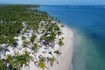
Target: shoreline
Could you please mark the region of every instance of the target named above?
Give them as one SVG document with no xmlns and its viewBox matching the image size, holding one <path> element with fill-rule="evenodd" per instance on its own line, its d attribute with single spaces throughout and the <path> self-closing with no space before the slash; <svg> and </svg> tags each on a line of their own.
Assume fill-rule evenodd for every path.
<svg viewBox="0 0 105 70">
<path fill-rule="evenodd" d="M 62 29 L 63 34 L 62 35 L 64 38 L 63 43 L 64 41 L 64 45 L 65 46 L 61 47 L 61 51 L 62 53 L 59 57 L 58 55 L 58 59 L 57 57 L 58 65 L 57 62 L 54 62 L 52 67 L 49 63 L 48 67 L 47 67 L 43 70 L 72 70 L 71 66 L 72 64 L 73 57 L 73 53 L 74 39 L 74 32 L 71 30 L 73 29 L 71 29 L 67 26 L 64 25 L 64 27 Z M 32 61 L 29 66 L 29 68 L 31 70 L 42 70 L 44 69 L 40 69 L 39 67 L 34 66 L 34 64 Z M 24 70 L 28 70 L 28 68 L 26 69 Z"/>
<path fill-rule="evenodd" d="M 56 63 L 56 62 L 52 65 L 54 66 L 51 66 L 44 70 L 72 70 L 71 66 L 72 64 L 73 53 L 74 39 L 74 34 L 72 30 L 68 27 L 64 25 L 64 28 L 62 30 L 64 38 L 64 45 L 61 49 L 62 53 L 58 58 L 59 64 Z"/>
<path fill-rule="evenodd" d="M 37 10 L 31 10 L 33 9 L 27 10 L 27 8 L 33 7 L 35 6 L 24 7 L 26 6 L 20 6 L 14 5 L 13 7 L 9 6 L 7 6 L 7 8 L 11 8 L 7 10 L 8 12 L 10 9 L 13 9 L 15 13 L 14 14 L 23 18 L 18 18 L 11 14 L 13 16 L 8 18 L 5 17 L 9 15 L 6 11 L 6 16 L 2 16 L 3 18 L 0 23 L 4 23 L 1 27 L 3 31 L 1 33 L 0 50 L 0 57 L 1 65 L 3 65 L 4 66 L 0 68 L 13 69 L 30 70 L 65 70 L 69 70 L 70 66 L 70 63 L 72 63 L 73 47 L 73 40 L 74 42 L 73 32 L 70 28 L 65 25 L 63 27 L 63 24 L 61 25 L 59 20 L 53 17 L 49 16 L 50 15 L 46 12 L 42 12 Z M 11 19 L 11 23 L 7 23 L 9 19 L 10 21 Z M 12 20 L 12 17 L 17 18 Z M 4 9 L 1 11 L 5 11 L 5 9 L 1 8 Z M 14 8 L 17 7 L 18 9 L 16 9 Z M 34 17 L 37 17 L 35 20 Z M 20 10 L 18 10 L 20 8 L 22 9 Z M 13 25 L 10 24 L 13 23 Z M 21 14 L 16 14 L 19 13 Z M 23 16 L 26 15 L 25 17 Z M 6 19 L 7 21 L 4 20 Z M 11 27 L 6 27 L 9 26 Z M 27 11 L 27 15 L 26 13 Z M 21 15 L 22 14 L 24 15 Z M 19 21 L 21 22 L 18 22 Z M 14 30 L 11 30 L 12 29 Z"/>
</svg>

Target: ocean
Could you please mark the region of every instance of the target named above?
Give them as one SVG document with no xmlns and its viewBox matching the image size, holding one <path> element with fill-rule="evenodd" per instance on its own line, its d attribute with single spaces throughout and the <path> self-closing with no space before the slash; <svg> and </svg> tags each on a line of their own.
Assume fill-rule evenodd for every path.
<svg viewBox="0 0 105 70">
<path fill-rule="evenodd" d="M 73 70 L 105 70 L 105 6 L 88 6 L 68 5 L 61 6 L 53 5 L 55 6 L 51 5 L 43 5 L 38 9 L 40 10 L 48 12 L 51 16 L 56 17 L 60 20 L 61 20 L 62 23 L 65 24 L 74 30 L 75 40 L 74 50 L 73 63 L 72 61 L 73 66 Z"/>
</svg>

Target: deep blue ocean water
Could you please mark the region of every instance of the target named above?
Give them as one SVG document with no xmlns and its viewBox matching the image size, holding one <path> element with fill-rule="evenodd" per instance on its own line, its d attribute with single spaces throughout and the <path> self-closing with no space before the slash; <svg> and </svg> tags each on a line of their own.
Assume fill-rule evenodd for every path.
<svg viewBox="0 0 105 70">
<path fill-rule="evenodd" d="M 50 15 L 56 17 L 61 20 L 62 23 L 67 25 L 73 29 L 75 33 L 75 45 L 74 49 L 73 66 L 73 70 L 105 70 L 105 6 L 75 6 L 71 5 L 73 6 L 42 6 L 39 8 L 40 10 L 48 12 Z"/>
</svg>

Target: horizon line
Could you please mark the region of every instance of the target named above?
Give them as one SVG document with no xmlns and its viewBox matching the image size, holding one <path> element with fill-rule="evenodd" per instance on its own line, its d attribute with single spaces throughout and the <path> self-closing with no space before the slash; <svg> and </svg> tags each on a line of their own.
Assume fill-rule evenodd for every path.
<svg viewBox="0 0 105 70">
<path fill-rule="evenodd" d="M 77 6 L 75 5 L 84 6 L 105 6 L 105 5 L 95 4 L 91 5 L 93 4 L 30 4 L 26 3 L 28 4 L 16 3 L 18 4 L 14 3 L 0 3 L 0 6 L 2 4 L 15 5 L 55 5 L 56 7 L 56 5 L 60 6 L 67 5 L 68 6 L 73 5 Z"/>
</svg>

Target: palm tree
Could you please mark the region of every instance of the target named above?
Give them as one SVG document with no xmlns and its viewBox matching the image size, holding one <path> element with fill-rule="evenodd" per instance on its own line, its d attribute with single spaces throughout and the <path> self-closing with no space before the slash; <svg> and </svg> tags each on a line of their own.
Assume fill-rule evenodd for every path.
<svg viewBox="0 0 105 70">
<path fill-rule="evenodd" d="M 0 60 L 0 70 L 8 70 L 7 66 L 6 65 L 4 60 Z"/>
<path fill-rule="evenodd" d="M 57 32 L 58 36 L 59 36 L 63 33 L 60 31 Z"/>
<path fill-rule="evenodd" d="M 58 44 L 59 44 L 59 46 L 65 45 L 64 44 L 62 40 L 61 39 Z"/>
<path fill-rule="evenodd" d="M 38 65 L 40 68 L 44 70 L 46 67 L 45 62 L 44 61 L 40 61 Z"/>
<path fill-rule="evenodd" d="M 31 42 L 33 43 L 36 37 L 36 35 L 32 35 L 30 39 Z"/>
<path fill-rule="evenodd" d="M 60 38 L 63 40 L 64 40 L 64 37 Z"/>
<path fill-rule="evenodd" d="M 26 48 L 29 44 L 29 42 L 27 41 L 23 41 L 23 46 Z"/>
<path fill-rule="evenodd" d="M 53 32 L 51 32 L 49 40 L 49 42 L 53 43 L 54 42 L 56 38 L 56 34 Z"/>
<path fill-rule="evenodd" d="M 37 52 L 39 47 L 40 46 L 35 43 L 33 47 L 32 46 L 32 50 L 34 50 L 34 52 Z"/>
<path fill-rule="evenodd" d="M 9 62 L 10 65 L 9 66 L 11 70 L 13 70 L 14 69 L 16 65 L 14 61 L 14 58 L 13 57 L 9 55 L 6 60 L 8 64 Z"/>
<path fill-rule="evenodd" d="M 51 57 L 53 58 L 50 58 L 50 63 L 52 67 L 54 61 L 56 61 L 55 57 Z"/>
<path fill-rule="evenodd" d="M 27 51 L 26 51 L 24 55 L 18 56 L 14 56 L 11 60 L 13 61 L 11 62 L 12 68 L 16 67 L 16 69 L 21 70 L 21 66 L 23 66 L 23 64 L 28 65 L 27 62 L 29 63 L 29 62 L 31 58 L 31 57 Z"/>
<path fill-rule="evenodd" d="M 58 50 L 53 52 L 57 54 L 58 54 L 58 55 L 62 53 Z"/>
<path fill-rule="evenodd" d="M 27 38 L 24 36 L 21 37 L 23 41 L 24 40 Z"/>
</svg>

